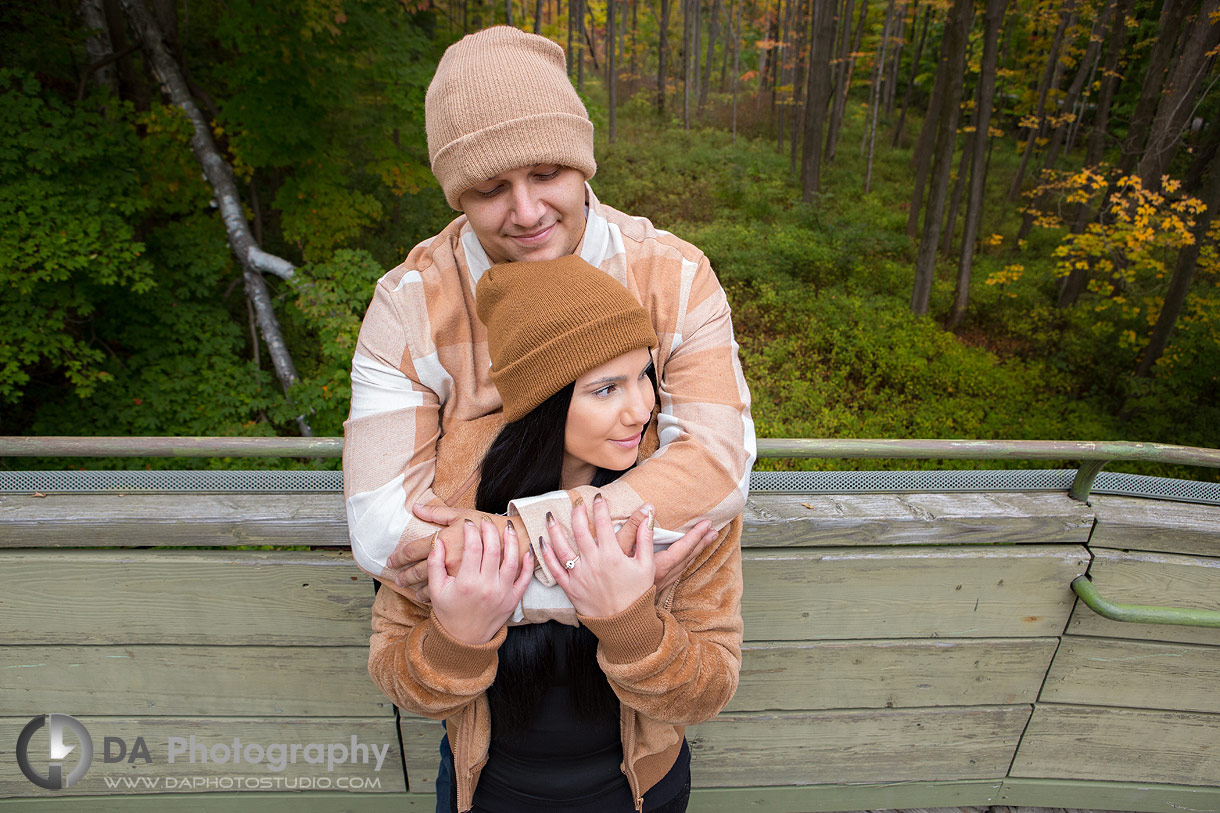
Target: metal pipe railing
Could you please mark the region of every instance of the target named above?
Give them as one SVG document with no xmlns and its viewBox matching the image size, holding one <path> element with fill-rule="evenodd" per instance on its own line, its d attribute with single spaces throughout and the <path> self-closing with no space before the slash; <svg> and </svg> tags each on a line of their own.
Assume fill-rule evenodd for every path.
<svg viewBox="0 0 1220 813">
<path fill-rule="evenodd" d="M 1215 610 L 1160 606 L 1122 604 L 1110 601 L 1101 596 L 1092 582 L 1088 577 L 1082 575 L 1075 578 L 1071 583 L 1072 590 L 1092 611 L 1105 618 L 1121 622 L 1174 625 L 1196 627 L 1220 628 L 1220 611 Z"/>
<path fill-rule="evenodd" d="M 1220 450 L 1166 444 L 1120 441 L 962 440 L 924 439 L 778 439 L 758 439 L 758 458 L 873 459 L 1072 460 L 1081 462 L 1068 494 L 1075 499 L 1085 501 L 1099 472 L 1108 462 L 1135 461 L 1220 468 Z M 333 458 L 342 455 L 343 437 L 300 438 L 260 437 L 28 437 L 0 436 L 0 457 L 276 457 Z"/>
</svg>

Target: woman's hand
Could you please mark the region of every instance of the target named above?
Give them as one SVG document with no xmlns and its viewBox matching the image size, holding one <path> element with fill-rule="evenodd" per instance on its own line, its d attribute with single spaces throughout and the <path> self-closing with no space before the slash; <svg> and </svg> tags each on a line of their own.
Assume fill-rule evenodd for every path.
<svg viewBox="0 0 1220 813">
<path fill-rule="evenodd" d="M 631 606 L 654 584 L 652 521 L 640 523 L 637 530 L 634 554 L 629 556 L 620 548 L 605 501 L 599 493 L 593 500 L 594 525 L 596 536 L 591 532 L 585 504 L 581 502 L 573 508 L 572 522 L 575 550 L 568 542 L 561 526 L 551 518 L 548 522 L 549 544 L 543 546 L 543 556 L 558 584 L 565 592 L 579 614 L 598 618 L 616 615 Z"/>
<path fill-rule="evenodd" d="M 490 641 L 507 621 L 519 603 L 533 572 L 533 557 L 531 551 L 522 559 L 517 556 L 518 542 L 516 532 L 511 522 L 507 526 L 502 547 L 498 529 L 491 521 L 483 520 L 480 527 L 468 519 L 464 523 L 464 551 L 456 576 L 450 576 L 445 567 L 445 544 L 438 536 L 428 558 L 428 585 L 435 617 L 452 637 L 467 644 L 476 645 Z M 509 555 L 502 555 L 505 547 Z"/>
</svg>

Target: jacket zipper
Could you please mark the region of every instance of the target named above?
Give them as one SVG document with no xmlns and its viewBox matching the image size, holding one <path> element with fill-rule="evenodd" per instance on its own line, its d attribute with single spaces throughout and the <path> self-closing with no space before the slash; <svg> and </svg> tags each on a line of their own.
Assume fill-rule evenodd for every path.
<svg viewBox="0 0 1220 813">
<path fill-rule="evenodd" d="M 630 762 L 630 755 L 634 750 L 636 711 L 625 706 L 621 722 L 624 759 L 623 757 L 622 770 L 626 777 L 633 797 L 636 813 L 642 813 L 644 799 L 639 790 L 638 779 Z"/>
</svg>

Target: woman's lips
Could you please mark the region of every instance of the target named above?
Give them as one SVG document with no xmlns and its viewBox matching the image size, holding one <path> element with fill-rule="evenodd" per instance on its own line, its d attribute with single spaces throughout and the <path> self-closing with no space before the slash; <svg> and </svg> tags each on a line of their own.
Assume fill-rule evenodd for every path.
<svg viewBox="0 0 1220 813">
<path fill-rule="evenodd" d="M 628 449 L 638 446 L 641 439 L 641 433 L 637 433 L 636 435 L 624 440 L 610 439 L 610 442 L 621 448 Z"/>
</svg>

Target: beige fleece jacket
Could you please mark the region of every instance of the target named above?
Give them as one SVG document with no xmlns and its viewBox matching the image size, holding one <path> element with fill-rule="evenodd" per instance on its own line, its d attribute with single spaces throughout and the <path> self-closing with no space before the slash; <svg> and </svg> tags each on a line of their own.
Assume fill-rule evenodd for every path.
<svg viewBox="0 0 1220 813">
<path fill-rule="evenodd" d="M 621 704 L 622 767 L 639 811 L 643 795 L 671 769 L 680 751 L 686 725 L 709 720 L 723 709 L 736 691 L 741 663 L 742 622 L 740 606 L 742 587 L 740 546 L 741 516 L 736 517 L 676 582 L 659 595 L 652 588 L 624 612 L 605 618 L 578 617 L 599 638 L 598 661 Z M 479 775 L 487 759 L 491 736 L 490 707 L 485 693 L 497 673 L 497 650 L 506 637 L 506 626 L 487 644 L 472 646 L 456 640 L 445 631 L 430 610 L 391 590 L 380 590 L 374 604 L 368 669 L 375 684 L 401 708 L 431 718 L 445 720 L 453 752 L 459 811 L 470 811 Z M 442 438 L 434 491 L 451 505 L 473 508 L 479 464 L 502 424 L 497 414 L 466 424 Z M 656 450 L 655 421 L 641 445 L 641 460 Z"/>
</svg>

